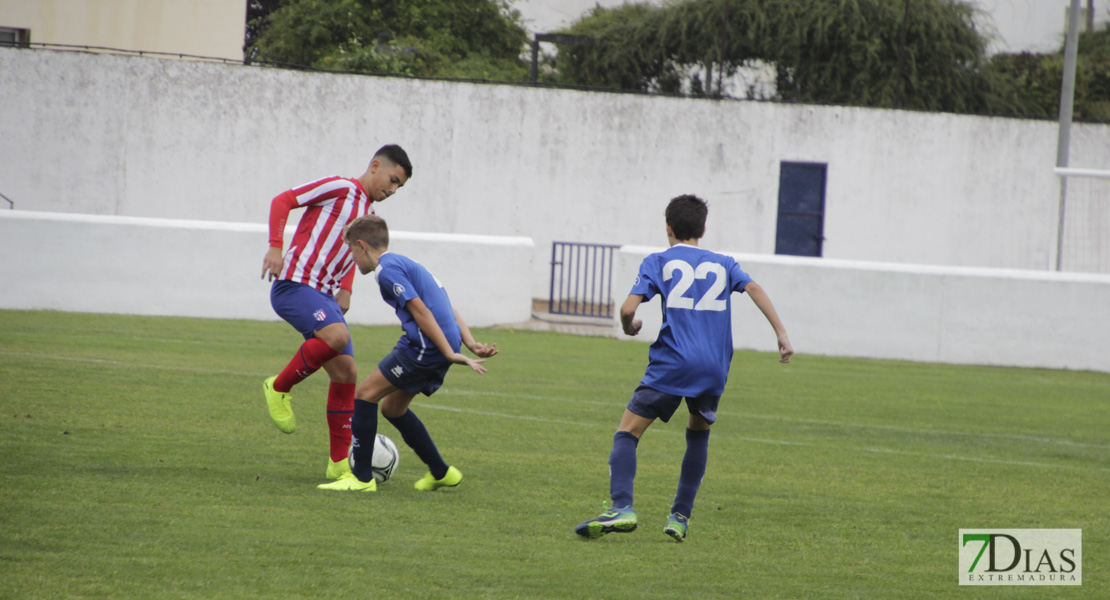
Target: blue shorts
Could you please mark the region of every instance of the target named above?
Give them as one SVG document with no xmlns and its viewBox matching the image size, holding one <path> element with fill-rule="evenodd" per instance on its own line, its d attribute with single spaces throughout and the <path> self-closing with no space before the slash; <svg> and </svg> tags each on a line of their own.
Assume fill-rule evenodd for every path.
<svg viewBox="0 0 1110 600">
<path fill-rule="evenodd" d="M 333 296 L 320 291 L 308 285 L 287 280 L 275 280 L 271 289 L 271 304 L 276 313 L 303 335 L 306 340 L 315 337 L 315 331 L 333 323 L 341 323 L 347 326 L 342 310 Z M 349 337 L 347 345 L 341 353 L 353 356 L 353 344 Z"/>
<path fill-rule="evenodd" d="M 658 418 L 667 423 L 682 401 L 684 397 L 661 392 L 641 384 L 634 392 L 627 405 L 629 411 L 639 416 L 650 419 Z M 703 396 L 696 398 L 685 398 L 689 413 L 698 415 L 711 425 L 716 422 L 716 413 L 720 396 Z"/>
<path fill-rule="evenodd" d="M 452 363 L 448 362 L 442 362 L 430 364 L 421 364 L 412 359 L 399 347 L 395 347 L 388 355 L 379 362 L 378 367 L 385 378 L 395 387 L 413 395 L 420 393 L 430 396 L 443 385 L 444 378 Z"/>
</svg>

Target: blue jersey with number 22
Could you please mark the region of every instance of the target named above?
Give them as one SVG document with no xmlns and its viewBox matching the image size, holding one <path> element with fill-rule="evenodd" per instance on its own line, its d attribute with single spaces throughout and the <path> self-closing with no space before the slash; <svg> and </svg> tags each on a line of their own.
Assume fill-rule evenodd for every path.
<svg viewBox="0 0 1110 600">
<path fill-rule="evenodd" d="M 662 295 L 663 316 L 658 338 L 649 349 L 649 364 L 641 384 L 662 392 L 691 398 L 707 395 L 719 396 L 723 393 L 733 352 L 731 318 L 731 292 L 742 292 L 751 279 L 733 258 L 689 245 L 677 244 L 668 250 L 647 256 L 641 264 L 639 274 L 629 294 L 643 295 L 645 302 L 657 295 Z"/>
</svg>

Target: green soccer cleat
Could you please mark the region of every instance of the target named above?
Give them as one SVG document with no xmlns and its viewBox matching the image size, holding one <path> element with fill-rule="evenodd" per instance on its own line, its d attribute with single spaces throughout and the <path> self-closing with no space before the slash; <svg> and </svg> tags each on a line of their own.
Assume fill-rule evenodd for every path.
<svg viewBox="0 0 1110 600">
<path fill-rule="evenodd" d="M 637 515 L 630 506 L 619 508 L 607 509 L 599 516 L 581 523 L 575 527 L 575 533 L 586 538 L 595 539 L 612 532 L 620 532 L 625 533 L 633 531 L 637 528 Z"/>
<path fill-rule="evenodd" d="M 376 482 L 373 478 L 368 482 L 364 482 L 360 480 L 351 473 L 348 473 L 334 482 L 317 485 L 318 489 L 328 490 L 343 491 L 376 492 L 377 488 Z"/>
<path fill-rule="evenodd" d="M 296 420 L 291 407 L 291 394 L 275 391 L 272 386 L 276 376 L 265 379 L 263 386 L 263 390 L 270 416 L 277 428 L 285 433 L 293 433 L 296 428 Z"/>
<path fill-rule="evenodd" d="M 414 488 L 423 491 L 434 491 L 444 487 L 453 487 L 459 485 L 462 479 L 462 473 L 452 465 L 442 479 L 436 480 L 430 472 L 426 473 L 422 478 L 415 482 Z"/>
<path fill-rule="evenodd" d="M 677 541 L 681 543 L 687 535 L 688 523 L 688 518 L 678 513 L 673 513 L 668 518 L 667 524 L 664 529 L 664 532 L 669 535 Z"/>
<path fill-rule="evenodd" d="M 325 478 L 329 480 L 336 480 L 341 478 L 346 475 L 351 474 L 351 471 L 348 459 L 345 458 L 339 461 L 331 461 L 329 457 L 329 463 L 326 470 Z"/>
</svg>

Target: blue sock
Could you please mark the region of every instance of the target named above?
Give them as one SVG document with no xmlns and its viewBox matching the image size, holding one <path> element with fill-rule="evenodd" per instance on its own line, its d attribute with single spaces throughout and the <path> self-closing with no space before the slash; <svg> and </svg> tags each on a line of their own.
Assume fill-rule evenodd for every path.
<svg viewBox="0 0 1110 600">
<path fill-rule="evenodd" d="M 610 493 L 614 508 L 631 507 L 633 503 L 633 490 L 637 464 L 636 453 L 639 438 L 628 432 L 619 431 L 614 435 L 613 448 L 609 458 L 610 472 Z"/>
<path fill-rule="evenodd" d="M 687 429 L 686 434 L 687 447 L 682 463 L 676 496 L 672 508 L 672 513 L 678 513 L 690 518 L 694 501 L 705 473 L 708 455 L 708 443 L 710 430 L 698 431 Z"/>
<path fill-rule="evenodd" d="M 404 441 L 429 468 L 432 475 L 435 479 L 441 479 L 447 474 L 448 466 L 443 460 L 436 446 L 422 421 L 409 409 L 402 416 L 395 418 L 386 417 L 389 422 L 400 432 Z"/>
<path fill-rule="evenodd" d="M 373 451 L 377 434 L 378 410 L 378 404 L 355 398 L 354 411 L 351 421 L 352 434 L 351 463 L 352 472 L 360 481 L 367 482 L 373 479 L 372 468 L 372 461 Z"/>
</svg>

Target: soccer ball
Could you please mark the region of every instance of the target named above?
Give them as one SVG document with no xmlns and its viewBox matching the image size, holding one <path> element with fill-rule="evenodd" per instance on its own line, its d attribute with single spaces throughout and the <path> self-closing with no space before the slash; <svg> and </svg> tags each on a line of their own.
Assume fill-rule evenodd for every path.
<svg viewBox="0 0 1110 600">
<path fill-rule="evenodd" d="M 374 479 L 379 483 L 387 481 L 395 471 L 399 463 L 399 454 L 395 443 L 386 435 L 379 433 L 376 437 L 371 462 L 371 469 Z M 349 452 L 349 462 L 354 466 L 353 445 Z"/>
<path fill-rule="evenodd" d="M 399 463 L 399 454 L 396 446 L 392 440 L 383 434 L 379 433 L 376 438 L 371 462 L 374 479 L 379 483 L 387 481 L 392 475 L 396 469 Z"/>
</svg>

